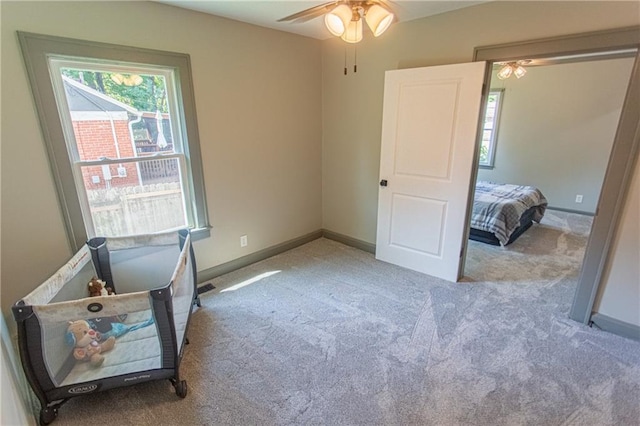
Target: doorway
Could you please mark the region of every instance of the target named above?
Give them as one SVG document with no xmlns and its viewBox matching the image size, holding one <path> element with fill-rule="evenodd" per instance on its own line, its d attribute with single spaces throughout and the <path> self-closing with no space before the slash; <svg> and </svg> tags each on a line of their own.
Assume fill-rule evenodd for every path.
<svg viewBox="0 0 640 426">
<path fill-rule="evenodd" d="M 545 282 L 560 282 L 567 277 L 573 277 L 573 283 L 566 290 L 573 292 L 590 232 L 632 68 L 635 50 L 621 52 L 515 61 L 493 63 L 489 95 L 486 99 L 484 126 L 480 143 L 480 156 L 467 257 L 465 264 L 465 279 L 473 281 L 537 282 L 540 287 Z M 538 207 L 542 220 L 521 234 L 522 225 L 508 235 L 510 243 L 503 247 L 487 244 L 484 225 L 489 229 L 502 224 L 510 231 L 517 218 L 503 223 L 500 215 L 511 218 L 506 208 L 519 209 L 526 213 L 525 208 L 537 202 L 549 205 Z M 511 186 L 526 188 L 512 191 L 518 196 L 526 194 L 526 198 L 511 199 L 504 197 Z M 520 68 L 520 76 L 499 74 L 515 66 Z M 543 195 L 542 199 L 530 197 L 526 191 L 536 191 Z"/>
<path fill-rule="evenodd" d="M 476 48 L 474 59 L 483 66 L 488 63 L 591 54 L 632 49 L 636 51 L 634 64 L 608 162 L 589 237 L 571 311 L 570 318 L 585 323 L 589 322 L 594 301 L 608 254 L 609 246 L 616 229 L 616 223 L 628 188 L 636 154 L 640 141 L 640 73 L 638 52 L 640 27 L 628 28 L 502 45 Z M 453 248 L 456 254 L 456 262 L 447 262 L 440 252 L 424 253 L 438 259 L 449 268 L 454 268 L 444 279 L 455 281 L 461 279 L 467 253 L 466 242 L 469 236 L 469 222 L 472 209 L 475 181 L 478 171 L 479 146 L 475 143 L 475 154 L 471 156 L 474 144 L 462 145 L 454 149 L 441 151 L 451 153 L 443 157 L 442 164 L 451 164 L 454 156 L 458 165 L 463 164 L 468 180 L 456 184 L 462 191 L 446 194 L 447 198 L 435 191 L 420 194 L 413 198 L 421 198 L 433 204 L 439 202 L 443 213 L 450 201 L 466 201 L 467 207 L 464 215 L 455 216 L 459 220 L 455 225 L 447 220 L 430 220 L 440 228 L 434 228 L 435 235 L 440 235 L 439 244 L 444 247 Z M 410 89 L 416 86 L 436 84 L 428 79 L 435 69 L 448 69 L 454 65 L 446 66 L 390 71 L 385 78 L 385 102 L 383 110 L 383 123 L 380 178 L 381 191 L 389 190 L 395 180 L 389 181 L 385 164 L 397 164 L 392 155 L 398 153 L 395 137 L 385 138 L 388 133 L 425 136 L 418 132 L 399 132 L 398 123 L 408 123 L 412 126 L 420 119 L 419 114 L 410 113 L 423 110 L 419 108 L 396 108 L 398 87 L 404 87 L 405 100 L 413 100 L 414 92 Z M 377 253 L 383 254 L 381 242 L 405 252 L 418 252 L 417 247 L 405 243 L 417 240 L 406 223 L 419 221 L 423 217 L 416 206 L 405 203 L 401 206 L 407 213 L 401 216 L 405 221 L 394 231 L 393 227 L 381 229 L 381 221 L 385 227 L 390 216 L 380 214 L 381 209 L 393 209 L 393 203 L 388 202 L 389 197 L 379 196 L 378 230 L 376 258 L 414 269 L 409 265 L 404 265 L 398 259 L 405 261 L 401 252 L 396 259 L 386 259 Z M 487 97 L 489 93 L 491 72 L 484 72 L 484 84 L 475 86 L 478 94 Z M 477 127 L 476 135 L 482 133 L 484 113 L 478 107 L 478 113 L 470 122 Z M 445 233 L 443 225 L 447 223 L 462 233 Z M 429 171 L 419 176 L 433 180 L 438 177 Z M 387 82 L 391 86 L 394 96 L 387 96 Z M 451 82 L 449 73 L 441 82 Z M 397 233 L 403 240 L 393 239 Z M 397 193 L 397 200 L 404 194 Z M 387 132 L 388 127 L 395 132 Z M 446 173 L 443 178 L 450 179 Z"/>
<path fill-rule="evenodd" d="M 591 317 L 591 312 L 620 212 L 627 190 L 640 137 L 637 132 L 640 120 L 640 73 L 639 66 L 640 58 L 637 52 L 639 46 L 638 27 L 605 31 L 502 45 L 475 48 L 474 60 L 493 63 L 501 61 L 587 54 L 609 51 L 611 52 L 636 48 L 636 57 L 623 107 L 595 214 L 573 303 L 569 317 L 579 322 L 588 323 Z M 485 84 L 487 93 L 490 85 L 490 74 L 486 75 Z M 477 176 L 477 165 L 474 165 L 474 176 Z M 463 256 L 463 265 L 466 258 L 466 252 Z"/>
</svg>

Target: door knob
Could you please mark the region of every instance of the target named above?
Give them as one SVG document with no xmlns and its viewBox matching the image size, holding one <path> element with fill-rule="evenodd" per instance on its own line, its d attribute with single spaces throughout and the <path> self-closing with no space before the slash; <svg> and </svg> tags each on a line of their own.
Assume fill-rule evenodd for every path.
<svg viewBox="0 0 640 426">
<path fill-rule="evenodd" d="M 380 186 L 385 187 L 386 187 L 388 182 L 386 181 L 388 180 L 381 180 L 380 182 Z"/>
</svg>

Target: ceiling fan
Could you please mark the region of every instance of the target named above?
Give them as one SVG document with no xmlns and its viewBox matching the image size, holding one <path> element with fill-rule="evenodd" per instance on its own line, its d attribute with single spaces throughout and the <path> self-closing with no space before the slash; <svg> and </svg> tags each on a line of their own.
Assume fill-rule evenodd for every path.
<svg viewBox="0 0 640 426">
<path fill-rule="evenodd" d="M 318 17 L 324 15 L 324 21 L 327 28 L 333 35 L 340 37 L 348 43 L 357 43 L 363 39 L 363 21 L 364 19 L 376 38 L 384 33 L 395 19 L 395 15 L 389 1 L 385 0 L 366 0 L 362 1 L 344 0 L 336 0 L 310 8 L 278 20 L 278 22 L 290 21 L 294 23 L 302 23 Z"/>
<path fill-rule="evenodd" d="M 497 76 L 499 80 L 504 80 L 508 78 L 513 74 L 518 80 L 525 75 L 527 71 L 524 67 L 524 65 L 530 65 L 533 61 L 529 59 L 524 59 L 522 60 L 513 61 L 505 62 L 496 62 L 496 65 L 500 65 L 501 69 L 497 72 Z"/>
</svg>

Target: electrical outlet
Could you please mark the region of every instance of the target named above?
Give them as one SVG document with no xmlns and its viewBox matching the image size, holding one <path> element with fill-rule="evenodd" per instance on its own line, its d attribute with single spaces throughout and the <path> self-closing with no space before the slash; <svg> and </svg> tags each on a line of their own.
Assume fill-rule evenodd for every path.
<svg viewBox="0 0 640 426">
<path fill-rule="evenodd" d="M 578 194 L 577 196 L 576 194 L 575 202 L 578 203 L 582 203 L 583 201 L 583 195 Z"/>
<path fill-rule="evenodd" d="M 242 247 L 246 247 L 248 244 L 248 239 L 247 235 L 242 235 L 240 238 L 240 246 Z"/>
</svg>

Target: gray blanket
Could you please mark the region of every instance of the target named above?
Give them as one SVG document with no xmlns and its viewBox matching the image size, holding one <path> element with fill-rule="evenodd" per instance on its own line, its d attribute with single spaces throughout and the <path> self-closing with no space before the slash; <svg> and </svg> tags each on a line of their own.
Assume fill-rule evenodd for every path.
<svg viewBox="0 0 640 426">
<path fill-rule="evenodd" d="M 493 233 L 503 246 L 506 245 L 511 235 L 520 224 L 520 219 L 524 212 L 530 208 L 535 207 L 533 221 L 540 222 L 546 209 L 547 201 L 541 192 L 536 187 L 507 184 L 498 184 L 482 181 L 477 181 L 470 227 Z"/>
</svg>

